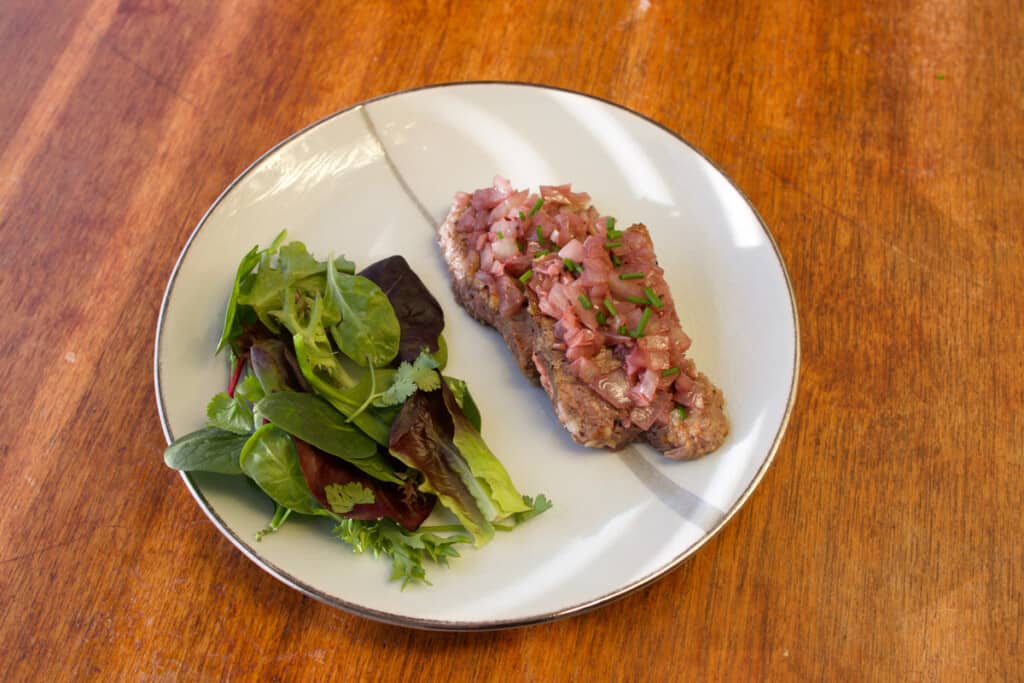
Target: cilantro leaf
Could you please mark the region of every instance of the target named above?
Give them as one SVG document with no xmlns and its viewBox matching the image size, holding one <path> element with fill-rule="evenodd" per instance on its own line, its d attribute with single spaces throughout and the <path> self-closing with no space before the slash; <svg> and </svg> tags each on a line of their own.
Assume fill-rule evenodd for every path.
<svg viewBox="0 0 1024 683">
<path fill-rule="evenodd" d="M 254 404 L 264 397 L 264 392 L 261 384 L 256 376 L 252 374 L 247 374 L 237 385 L 235 391 L 235 396 L 248 402 Z"/>
<path fill-rule="evenodd" d="M 375 497 L 373 491 L 354 481 L 343 484 L 333 483 L 325 486 L 325 492 L 330 509 L 339 514 L 344 514 L 351 511 L 356 505 L 374 503 Z"/>
<path fill-rule="evenodd" d="M 373 402 L 374 406 L 382 407 L 402 404 L 406 400 L 418 389 L 425 391 L 432 391 L 440 388 L 440 376 L 436 371 L 439 365 L 432 355 L 423 350 L 412 364 L 407 361 L 402 362 L 396 371 L 388 389 L 380 394 Z"/>
<path fill-rule="evenodd" d="M 551 508 L 553 504 L 544 494 L 540 494 L 534 499 L 528 496 L 523 495 L 523 502 L 531 509 L 526 511 L 514 513 L 513 518 L 517 525 L 527 521 Z"/>
<path fill-rule="evenodd" d="M 539 494 L 536 499 L 523 495 L 523 503 L 531 509 L 513 513 L 508 519 L 512 521 L 512 524 L 494 524 L 495 529 L 502 531 L 511 531 L 517 526 L 539 515 L 554 506 L 552 503 L 544 494 Z"/>
<path fill-rule="evenodd" d="M 250 434 L 254 429 L 253 414 L 240 399 L 229 397 L 224 391 L 214 396 L 208 404 L 206 412 L 209 426 L 215 427 L 236 434 Z"/>
</svg>

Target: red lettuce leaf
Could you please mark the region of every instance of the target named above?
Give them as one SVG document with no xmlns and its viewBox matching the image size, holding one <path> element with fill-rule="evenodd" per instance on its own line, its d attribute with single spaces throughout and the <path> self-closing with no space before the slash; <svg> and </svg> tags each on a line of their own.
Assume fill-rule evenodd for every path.
<svg viewBox="0 0 1024 683">
<path fill-rule="evenodd" d="M 434 496 L 422 493 L 411 486 L 405 487 L 377 480 L 364 473 L 340 459 L 324 452 L 299 439 L 294 439 L 302 473 L 314 497 L 327 509 L 331 509 L 327 498 L 326 487 L 332 484 L 342 485 L 355 482 L 372 491 L 375 498 L 374 502 L 355 505 L 352 510 L 340 516 L 366 521 L 387 518 L 394 520 L 410 531 L 417 529 L 433 510 L 436 500 Z"/>
<path fill-rule="evenodd" d="M 432 354 L 438 352 L 438 339 L 444 327 L 444 318 L 441 306 L 402 256 L 395 255 L 367 266 L 358 274 L 376 283 L 390 301 L 400 325 L 400 336 L 398 360 L 413 362 L 425 347 Z"/>
</svg>

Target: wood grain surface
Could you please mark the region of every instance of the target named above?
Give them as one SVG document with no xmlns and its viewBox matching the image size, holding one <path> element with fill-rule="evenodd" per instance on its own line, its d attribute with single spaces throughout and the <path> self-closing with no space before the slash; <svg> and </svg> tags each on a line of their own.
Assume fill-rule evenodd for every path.
<svg viewBox="0 0 1024 683">
<path fill-rule="evenodd" d="M 1022 680 L 1024 604 L 1024 298 L 1024 14 L 1020 2 L 658 2 L 334 2 L 122 0 L 0 2 L 0 387 L 0 680 L 471 680 L 475 681 L 856 680 Z M 308 122 L 372 96 L 424 84 L 479 79 L 528 81 L 573 89 L 619 102 L 675 130 L 715 160 L 752 200 L 778 240 L 793 281 L 801 319 L 802 366 L 798 401 L 776 461 L 747 505 L 697 554 L 660 582 L 611 606 L 574 619 L 513 631 L 471 634 L 424 633 L 375 623 L 319 604 L 266 575 L 217 532 L 162 460 L 163 442 L 152 387 L 153 337 L 163 289 L 183 242 L 220 191 L 264 150 Z"/>
</svg>

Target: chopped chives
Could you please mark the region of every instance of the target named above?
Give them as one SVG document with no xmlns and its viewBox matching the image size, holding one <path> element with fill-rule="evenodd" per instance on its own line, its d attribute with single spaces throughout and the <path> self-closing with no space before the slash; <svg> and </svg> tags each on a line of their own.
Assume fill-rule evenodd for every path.
<svg viewBox="0 0 1024 683">
<path fill-rule="evenodd" d="M 662 371 L 661 374 L 662 377 L 670 377 L 680 372 L 680 369 L 677 367 L 671 367 Z"/>
<path fill-rule="evenodd" d="M 550 251 L 546 249 L 542 249 L 538 251 L 537 251 L 534 257 L 536 259 L 542 258 L 543 256 L 547 255 L 551 252 Z"/>
<path fill-rule="evenodd" d="M 543 244 L 545 239 L 541 225 L 536 225 L 536 233 L 539 243 Z"/>
<path fill-rule="evenodd" d="M 619 334 L 624 336 L 628 334 L 628 330 L 626 326 L 623 324 L 621 324 L 618 329 Z"/>
<path fill-rule="evenodd" d="M 521 222 L 525 222 L 527 217 L 526 216 L 523 211 L 519 211 L 518 215 L 519 219 Z"/>
<path fill-rule="evenodd" d="M 608 311 L 610 315 L 614 316 L 618 315 L 616 308 L 611 298 L 606 296 L 603 301 L 604 306 Z"/>
<path fill-rule="evenodd" d="M 544 203 L 544 199 L 539 197 L 530 212 L 529 217 L 535 215 L 540 209 Z"/>
<path fill-rule="evenodd" d="M 608 217 L 606 220 L 606 232 L 615 230 L 616 219 L 613 217 Z"/>
<path fill-rule="evenodd" d="M 609 249 L 617 248 L 622 247 L 622 240 L 615 240 L 613 241 L 607 241 L 604 246 Z"/>
<path fill-rule="evenodd" d="M 688 412 L 685 407 L 681 406 L 677 406 L 676 412 L 681 420 L 685 420 L 688 416 Z"/>
<path fill-rule="evenodd" d="M 576 262 L 569 258 L 563 258 L 563 263 L 567 270 L 578 273 L 582 271 L 580 267 Z"/>
<path fill-rule="evenodd" d="M 634 272 L 632 273 L 624 273 L 619 275 L 620 280 L 626 280 L 643 279 L 644 277 L 644 273 Z"/>
<path fill-rule="evenodd" d="M 619 230 L 610 229 L 606 231 L 606 237 L 613 240 L 621 238 L 623 234 L 623 232 Z"/>
<path fill-rule="evenodd" d="M 497 233 L 496 233 L 499 240 L 503 240 L 504 238 L 503 232 L 501 231 L 497 231 Z"/>
<path fill-rule="evenodd" d="M 663 307 L 663 303 L 659 296 L 655 293 L 651 287 L 645 287 L 644 291 L 650 304 L 659 309 Z"/>
<path fill-rule="evenodd" d="M 593 308 L 593 304 L 589 298 L 586 294 L 581 294 L 578 298 L 579 302 L 580 302 L 584 309 L 589 310 Z"/>
<path fill-rule="evenodd" d="M 518 278 L 521 283 L 526 284 L 533 276 L 534 272 L 530 269 L 526 271 Z"/>
<path fill-rule="evenodd" d="M 614 266 L 617 267 L 621 265 L 621 261 L 619 257 L 617 255 L 613 254 L 610 256 Z"/>
<path fill-rule="evenodd" d="M 633 296 L 627 296 L 626 300 L 630 302 L 641 306 L 645 306 L 649 303 L 647 299 L 641 297 Z"/>
<path fill-rule="evenodd" d="M 651 313 L 651 308 L 644 308 L 643 312 L 636 328 L 630 335 L 635 338 L 639 338 L 643 336 L 645 328 L 649 320 Z"/>
<path fill-rule="evenodd" d="M 595 315 L 599 325 L 604 325 L 608 319 L 602 311 L 598 310 Z"/>
</svg>

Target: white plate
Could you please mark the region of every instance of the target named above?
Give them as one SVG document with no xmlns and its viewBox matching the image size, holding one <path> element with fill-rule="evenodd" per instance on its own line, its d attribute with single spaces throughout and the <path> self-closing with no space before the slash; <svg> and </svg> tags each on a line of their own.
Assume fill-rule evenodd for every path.
<svg viewBox="0 0 1024 683">
<path fill-rule="evenodd" d="M 203 217 L 184 249 L 169 282 L 158 323 L 155 359 L 156 396 L 167 440 L 202 426 L 206 401 L 224 386 L 228 370 L 213 354 L 238 258 L 254 244 L 267 245 L 283 227 L 321 258 L 335 250 L 363 265 L 395 253 L 403 254 L 445 308 L 451 374 L 467 379 L 484 416 L 484 436 L 525 494 L 546 493 L 555 508 L 480 550 L 466 549 L 448 568 L 427 567 L 432 585 L 401 590 L 388 580 L 389 563 L 352 552 L 329 534 L 330 525 L 318 520 L 292 521 L 257 544 L 253 536 L 270 518 L 273 506 L 241 478 L 200 474 L 183 477 L 197 501 L 221 532 L 257 564 L 283 582 L 331 605 L 382 621 L 423 628 L 486 629 L 535 623 L 584 612 L 656 580 L 692 554 L 736 512 L 762 477 L 778 446 L 795 396 L 799 352 L 796 310 L 786 271 L 770 233 L 746 199 L 714 165 L 674 133 L 618 105 L 570 92 L 521 84 L 477 83 L 431 87 L 382 97 L 324 118 L 273 148 L 233 182 Z M 720 450 L 696 462 L 670 462 L 644 445 L 618 454 L 576 446 L 557 422 L 545 393 L 522 376 L 497 333 L 472 321 L 454 302 L 434 236 L 455 191 L 485 187 L 499 173 L 519 187 L 568 182 L 592 195 L 599 212 L 648 225 L 686 330 L 694 340 L 691 357 L 723 389 L 733 430 Z"/>
</svg>

